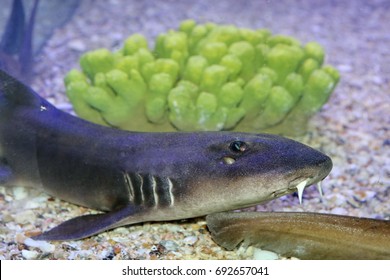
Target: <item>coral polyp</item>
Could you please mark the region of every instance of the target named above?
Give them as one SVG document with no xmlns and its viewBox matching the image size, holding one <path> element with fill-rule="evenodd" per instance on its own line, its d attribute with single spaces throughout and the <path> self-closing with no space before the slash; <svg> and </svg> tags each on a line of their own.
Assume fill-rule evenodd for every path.
<svg viewBox="0 0 390 280">
<path fill-rule="evenodd" d="M 234 130 L 257 132 L 269 132 L 292 135 L 304 132 L 307 121 L 314 114 L 326 103 L 339 80 L 339 72 L 331 66 L 323 66 L 324 50 L 318 43 L 310 42 L 304 45 L 292 37 L 280 35 L 273 35 L 266 29 L 254 30 L 239 28 L 231 25 L 199 24 L 192 20 L 183 21 L 177 30 L 172 30 L 158 36 L 153 51 L 148 46 L 147 40 L 141 34 L 134 34 L 127 39 L 119 51 L 113 52 L 106 49 L 99 49 L 84 54 L 80 60 L 81 70 L 71 70 L 65 78 L 67 94 L 74 107 L 75 112 L 81 117 L 93 122 L 123 129 L 139 131 L 168 131 L 179 130 L 184 131 L 201 130 L 205 131 Z"/>
</svg>

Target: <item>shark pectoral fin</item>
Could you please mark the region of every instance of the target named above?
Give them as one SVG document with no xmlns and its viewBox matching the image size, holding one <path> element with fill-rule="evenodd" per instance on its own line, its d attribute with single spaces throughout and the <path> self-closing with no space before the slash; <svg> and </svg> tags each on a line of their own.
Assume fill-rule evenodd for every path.
<svg viewBox="0 0 390 280">
<path fill-rule="evenodd" d="M 0 163 L 0 184 L 3 184 L 9 181 L 11 181 L 10 180 L 12 176 L 12 171 L 7 165 Z"/>
<path fill-rule="evenodd" d="M 39 235 L 32 237 L 33 239 L 38 240 L 56 241 L 63 240 L 75 240 L 85 238 L 105 231 L 119 226 L 123 225 L 124 220 L 135 214 L 140 212 L 141 208 L 130 205 L 126 205 L 113 211 L 101 214 L 84 215 L 68 220 L 54 228 Z M 134 223 L 139 222 L 135 220 Z"/>
</svg>

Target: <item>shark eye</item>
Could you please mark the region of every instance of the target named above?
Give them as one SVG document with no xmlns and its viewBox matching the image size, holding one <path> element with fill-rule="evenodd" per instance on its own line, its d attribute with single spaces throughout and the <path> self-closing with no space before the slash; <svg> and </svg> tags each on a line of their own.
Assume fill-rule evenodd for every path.
<svg viewBox="0 0 390 280">
<path fill-rule="evenodd" d="M 247 147 L 247 144 L 245 142 L 241 141 L 236 140 L 238 141 L 233 141 L 230 145 L 230 147 L 229 145 L 231 151 L 238 153 L 242 153 L 242 152 L 246 151 Z"/>
</svg>

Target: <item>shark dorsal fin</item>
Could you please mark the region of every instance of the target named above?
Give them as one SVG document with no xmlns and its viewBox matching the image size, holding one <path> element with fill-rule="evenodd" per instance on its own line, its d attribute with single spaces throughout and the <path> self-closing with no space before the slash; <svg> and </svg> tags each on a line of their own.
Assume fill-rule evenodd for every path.
<svg viewBox="0 0 390 280">
<path fill-rule="evenodd" d="M 0 69 L 0 99 L 9 101 L 6 103 L 12 103 L 9 105 L 17 105 L 26 106 L 39 107 L 42 103 L 43 99 L 29 87 L 19 81 L 4 71 Z"/>
</svg>

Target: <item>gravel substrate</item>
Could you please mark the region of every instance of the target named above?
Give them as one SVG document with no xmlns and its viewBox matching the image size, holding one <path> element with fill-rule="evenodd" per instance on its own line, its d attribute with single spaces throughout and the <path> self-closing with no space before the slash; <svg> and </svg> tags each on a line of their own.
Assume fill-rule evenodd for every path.
<svg viewBox="0 0 390 280">
<path fill-rule="evenodd" d="M 303 204 L 299 204 L 297 195 L 289 195 L 255 208 L 260 211 L 305 211 L 340 214 L 390 220 L 390 34 L 388 30 L 390 19 L 390 2 L 385 0 L 327 1 L 302 0 L 298 1 L 208 1 L 122 1 L 118 0 L 98 1 L 84 0 L 71 21 L 64 27 L 56 31 L 36 61 L 35 70 L 36 77 L 33 88 L 60 108 L 67 111 L 72 110 L 64 93 L 63 77 L 72 68 L 78 67 L 78 58 L 85 51 L 103 47 L 114 49 L 129 35 L 136 32 L 144 34 L 152 41 L 157 34 L 178 26 L 180 21 L 190 18 L 200 22 L 228 23 L 250 28 L 268 28 L 274 33 L 292 35 L 303 42 L 316 41 L 326 47 L 327 62 L 339 69 L 342 79 L 328 104 L 311 120 L 308 134 L 298 139 L 324 152 L 332 157 L 334 165 L 333 171 L 323 185 L 325 194 L 322 200 L 314 187 L 305 190 Z M 175 222 L 153 223 L 120 228 L 81 241 L 61 242 L 35 242 L 29 238 L 70 218 L 95 211 L 73 205 L 23 187 L 9 188 L 0 187 L 0 259 L 251 259 L 254 255 L 253 248 L 225 251 L 212 241 L 203 218 Z"/>
</svg>

